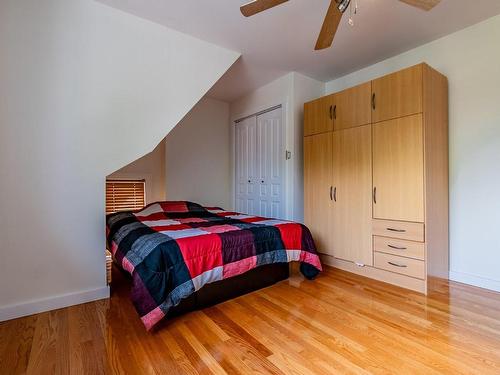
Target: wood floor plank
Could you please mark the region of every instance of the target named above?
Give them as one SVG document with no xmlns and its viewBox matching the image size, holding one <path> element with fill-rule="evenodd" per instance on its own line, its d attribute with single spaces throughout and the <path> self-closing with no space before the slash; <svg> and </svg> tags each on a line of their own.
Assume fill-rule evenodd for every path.
<svg viewBox="0 0 500 375">
<path fill-rule="evenodd" d="M 147 332 L 141 322 L 133 318 L 135 312 L 128 303 L 125 313 L 125 322 L 130 329 L 132 337 L 132 349 L 137 362 L 151 374 L 175 374 L 179 373 L 179 369 L 172 356 L 169 352 L 164 350 L 164 346 L 163 341 L 160 336 L 159 332 Z"/>
<path fill-rule="evenodd" d="M 394 354 L 396 351 L 388 351 L 384 353 L 385 362 L 378 362 L 376 356 L 369 349 L 365 350 L 362 354 L 354 355 L 352 351 L 343 349 L 340 353 L 348 358 L 353 363 L 368 369 L 372 372 L 377 373 L 381 370 L 384 372 L 390 371 L 391 367 L 398 366 L 401 370 L 409 373 L 415 371 L 414 367 L 419 365 L 410 358 L 406 357 L 404 362 L 400 357 Z M 361 326 L 355 327 L 351 324 L 346 324 L 337 320 L 330 320 L 328 315 L 315 315 L 314 321 L 322 320 L 324 327 L 331 325 L 336 330 L 344 336 L 352 339 L 365 340 L 369 338 L 371 342 L 379 346 L 383 351 L 391 347 L 391 342 L 382 335 L 378 335 L 374 332 L 369 330 L 370 326 Z M 260 311 L 265 311 L 265 302 L 261 300 L 259 304 Z M 303 318 L 308 314 L 296 311 L 296 314 Z M 426 373 L 433 373 L 432 369 L 427 368 Z M 372 368 L 375 363 L 377 366 Z M 270 312 L 266 315 L 270 316 Z M 322 355 L 327 355 L 327 352 Z M 275 324 L 281 324 L 277 322 Z"/>
<path fill-rule="evenodd" d="M 296 317 L 285 319 L 282 311 L 277 310 L 264 306 L 266 302 L 265 298 L 261 298 L 257 301 L 259 308 L 258 315 L 260 319 L 264 319 L 274 326 L 280 327 L 280 331 L 285 331 L 289 336 L 293 332 L 303 333 L 305 328 L 311 333 L 308 335 L 295 335 L 293 339 L 300 342 L 304 342 L 309 350 L 301 352 L 306 356 L 308 360 L 314 362 L 321 367 L 325 367 L 330 373 L 336 373 L 349 374 L 353 373 L 360 374 L 368 374 L 369 372 L 364 370 L 353 362 L 349 360 L 340 353 L 346 350 L 340 346 L 334 350 L 329 345 L 329 340 L 333 338 L 324 333 L 314 329 L 314 327 L 304 320 Z M 245 301 L 243 300 L 239 302 L 245 307 L 245 311 L 253 309 L 249 303 L 256 305 L 251 301 Z"/>
<path fill-rule="evenodd" d="M 500 374 L 500 294 L 440 279 L 432 279 L 428 296 L 325 266 L 324 272 L 313 282 L 298 277 L 290 282 L 286 281 L 201 311 L 190 313 L 163 323 L 157 330 L 146 332 L 129 299 L 130 282 L 114 269 L 112 298 L 0 323 L 0 374 L 254 374 L 426 374 Z"/>
<path fill-rule="evenodd" d="M 213 307 L 206 310 L 205 313 L 219 326 L 226 331 L 229 336 L 233 338 L 237 338 L 245 341 L 246 342 L 263 356 L 265 357 L 269 356 L 273 353 L 256 338 L 252 336 L 242 327 L 236 323 L 219 309 L 217 307 Z"/>
<path fill-rule="evenodd" d="M 188 328 L 183 322 L 182 324 L 178 325 L 177 329 L 184 339 L 186 343 L 190 346 L 201 360 L 207 367 L 212 374 L 218 375 L 222 375 L 226 374 L 226 372 L 221 365 L 209 352 L 192 332 Z"/>
<path fill-rule="evenodd" d="M 326 326 L 329 322 L 347 335 L 354 335 L 353 338 L 360 340 L 368 338 L 371 342 L 379 347 L 378 351 L 383 354 L 384 362 L 379 362 L 382 367 L 385 362 L 392 363 L 409 372 L 414 372 L 413 366 L 420 362 L 425 362 L 427 367 L 426 373 L 447 371 L 451 369 L 449 362 L 453 362 L 449 357 L 445 357 L 414 340 L 405 336 L 406 332 L 398 329 L 391 329 L 390 325 L 384 326 L 379 325 L 364 316 L 358 311 L 347 311 L 340 306 L 331 305 L 327 303 L 325 304 L 331 308 L 326 312 L 322 311 L 315 314 L 315 320 L 322 322 Z M 277 291 L 268 291 L 269 294 L 274 293 L 270 301 L 283 305 L 286 310 L 286 303 L 290 303 L 290 306 L 300 306 L 300 296 L 290 296 L 291 301 L 285 301 Z M 463 365 L 464 369 L 463 374 L 469 374 L 478 373 L 472 368 L 468 368 Z M 302 309 L 295 313 L 305 316 L 310 308 L 302 306 Z M 377 362 L 377 357 L 372 357 L 370 361 Z M 300 295 L 304 291 L 296 291 Z M 401 358 L 404 358 L 404 362 L 401 362 Z"/>
<path fill-rule="evenodd" d="M 34 334 L 38 316 L 32 316 L 27 318 L 17 319 L 10 324 L 3 323 L 0 329 L 0 374 L 6 373 L 17 374 L 22 374 L 26 372 L 30 358 Z M 10 345 L 14 340 L 18 345 Z"/>
<path fill-rule="evenodd" d="M 243 374 L 240 370 L 244 365 L 240 357 L 233 358 L 231 349 L 227 344 L 227 340 L 221 340 L 210 330 L 207 327 L 199 318 L 200 314 L 195 314 L 194 320 L 193 318 L 184 322 L 189 331 L 203 347 L 203 349 L 208 351 L 210 355 L 210 358 L 214 358 L 220 367 L 228 374 Z"/>
<path fill-rule="evenodd" d="M 174 326 L 170 326 L 169 330 L 173 337 L 185 355 L 198 373 L 202 375 L 209 374 L 213 374 L 206 362 L 202 358 L 205 353 L 200 353 L 194 349 L 188 340 L 188 338 L 184 336 L 182 332 L 179 328 L 182 323 L 179 323 Z"/>
<path fill-rule="evenodd" d="M 67 368 L 66 360 L 69 355 L 65 355 L 59 362 L 58 354 L 60 351 L 60 346 L 58 343 L 61 339 L 64 343 L 67 336 L 64 330 L 65 326 L 64 321 L 67 315 L 67 311 L 63 310 L 57 310 L 40 314 L 35 328 L 28 366 L 26 372 L 28 374 L 62 374 L 62 371 Z"/>
<path fill-rule="evenodd" d="M 175 339 L 168 331 L 167 331 L 162 333 L 160 336 L 162 340 L 165 344 L 165 350 L 171 355 L 172 359 L 178 367 L 180 373 L 188 375 L 195 375 L 199 374 L 195 367 L 186 354 L 181 348 Z"/>
<path fill-rule="evenodd" d="M 240 333 L 244 330 L 239 326 L 236 328 L 236 324 L 227 317 L 224 327 L 228 327 L 228 322 L 234 325 L 230 333 L 229 340 L 217 341 L 203 326 L 199 320 L 185 322 L 189 329 L 201 339 L 203 343 L 210 351 L 212 355 L 219 361 L 226 372 L 231 373 L 281 374 L 281 371 L 266 359 L 268 353 L 263 355 L 245 340 L 241 339 L 241 337 L 232 330 L 237 329 Z M 230 364 L 231 361 L 235 363 L 236 368 L 232 368 Z M 220 312 L 219 318 L 224 314 Z M 215 322 L 211 320 L 215 326 Z M 251 337 L 250 335 L 245 337 Z"/>
<path fill-rule="evenodd" d="M 449 312 L 444 312 L 442 306 L 437 308 L 434 300 L 429 300 L 424 304 L 417 304 L 414 299 L 406 300 L 396 299 L 387 295 L 383 302 L 365 298 L 357 298 L 357 296 L 363 297 L 363 292 L 359 289 L 343 290 L 337 287 L 334 282 L 325 286 L 321 296 L 338 304 L 347 299 L 350 303 L 355 302 L 358 307 L 357 312 L 362 311 L 362 306 L 366 307 L 364 314 L 378 320 L 384 319 L 387 325 L 403 324 L 407 334 L 412 332 L 413 337 L 418 336 L 425 340 L 427 345 L 433 344 L 436 350 L 436 343 L 444 344 L 443 352 L 447 352 L 453 348 L 463 353 L 464 348 L 468 348 L 479 357 L 489 357 L 500 362 L 498 347 L 498 336 L 494 336 L 492 341 L 488 336 L 482 335 L 477 328 L 468 328 L 469 324 L 464 321 L 459 324 L 461 318 L 453 316 L 454 320 L 450 320 Z M 420 317 L 426 318 L 430 324 L 421 324 Z M 316 293 L 315 288 L 309 288 L 309 293 Z M 386 310 L 385 319 L 380 310 Z M 308 292 L 308 286 L 304 285 L 303 290 Z M 375 315 L 374 307 L 378 307 Z M 417 298 L 427 298 L 421 295 Z"/>
</svg>

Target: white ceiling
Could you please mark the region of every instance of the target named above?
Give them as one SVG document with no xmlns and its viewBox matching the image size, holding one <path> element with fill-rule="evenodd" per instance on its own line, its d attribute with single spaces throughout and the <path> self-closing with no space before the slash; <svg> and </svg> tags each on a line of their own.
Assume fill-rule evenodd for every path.
<svg viewBox="0 0 500 375">
<path fill-rule="evenodd" d="M 322 81 L 328 81 L 418 46 L 491 17 L 500 13 L 500 0 L 444 0 L 430 12 L 424 12 L 395 0 L 358 0 L 359 10 L 353 27 L 349 26 L 345 14 L 339 28 L 332 48 L 321 51 L 314 51 L 314 45 L 330 0 L 294 0 L 247 19 L 241 15 L 238 7 L 249 0 L 98 0 L 103 3 L 213 43 L 242 53 L 242 57 L 211 90 L 209 95 L 222 100 L 231 101 L 291 71 L 296 71 Z"/>
</svg>

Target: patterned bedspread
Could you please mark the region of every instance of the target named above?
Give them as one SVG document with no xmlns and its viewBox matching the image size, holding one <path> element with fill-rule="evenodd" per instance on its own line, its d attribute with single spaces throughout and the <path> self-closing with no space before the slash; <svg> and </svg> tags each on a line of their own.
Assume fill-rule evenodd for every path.
<svg viewBox="0 0 500 375">
<path fill-rule="evenodd" d="M 206 208 L 194 203 L 185 201 L 175 202 L 155 202 L 136 212 L 121 212 L 107 215 L 107 235 L 108 245 L 112 252 L 118 265 L 132 275 L 133 283 L 131 296 L 134 304 L 145 326 L 149 330 L 167 314 L 170 308 L 208 283 L 232 277 L 266 264 L 296 261 L 301 261 L 301 271 L 307 278 L 312 279 L 321 271 L 321 264 L 310 232 L 304 225 L 292 222 L 245 215 L 216 208 Z"/>
</svg>

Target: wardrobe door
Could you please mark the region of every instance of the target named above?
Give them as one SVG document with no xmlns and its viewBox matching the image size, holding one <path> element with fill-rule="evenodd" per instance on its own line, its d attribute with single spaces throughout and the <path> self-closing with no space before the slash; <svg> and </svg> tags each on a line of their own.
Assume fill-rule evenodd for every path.
<svg viewBox="0 0 500 375">
<path fill-rule="evenodd" d="M 305 224 L 310 229 L 319 252 L 326 254 L 333 255 L 331 243 L 331 229 L 332 189 L 332 132 L 315 135 L 304 138 L 304 206 Z"/>
<path fill-rule="evenodd" d="M 423 108 L 422 102 L 423 78 L 423 70 L 422 65 L 417 65 L 372 81 L 372 123 L 401 117 L 422 112 Z"/>
<path fill-rule="evenodd" d="M 334 129 L 339 130 L 369 124 L 371 123 L 371 82 L 370 82 L 350 88 L 335 94 L 334 107 Z"/>
<path fill-rule="evenodd" d="M 258 183 L 257 140 L 257 128 L 256 117 L 252 116 L 237 123 L 235 127 L 235 178 L 236 182 L 235 201 L 236 210 L 239 212 L 252 215 L 258 215 L 258 200 L 257 193 Z"/>
<path fill-rule="evenodd" d="M 285 153 L 283 137 L 283 132 L 282 109 L 278 108 L 257 116 L 257 147 L 258 175 L 257 188 L 258 194 L 259 216 L 281 219 L 285 219 L 284 198 L 284 167 Z"/>
<path fill-rule="evenodd" d="M 333 218 L 331 230 L 333 234 L 334 256 L 341 259 L 355 262 L 366 265 L 372 265 L 372 235 L 371 231 L 372 213 L 372 201 L 371 197 L 372 175 L 371 125 L 364 126 L 333 132 L 333 211 Z"/>
<path fill-rule="evenodd" d="M 373 195 L 374 201 L 373 210 L 374 218 L 415 222 L 424 222 L 424 166 L 423 131 L 422 114 L 402 118 L 379 123 L 373 125 Z"/>
<path fill-rule="evenodd" d="M 334 95 L 329 95 L 305 104 L 304 107 L 304 136 L 306 136 L 331 131 L 333 130 L 333 123 Z"/>
</svg>

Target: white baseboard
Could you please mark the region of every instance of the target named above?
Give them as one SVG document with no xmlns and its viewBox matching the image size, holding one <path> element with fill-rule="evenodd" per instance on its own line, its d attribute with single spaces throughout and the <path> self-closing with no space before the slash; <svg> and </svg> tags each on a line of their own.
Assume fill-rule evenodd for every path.
<svg viewBox="0 0 500 375">
<path fill-rule="evenodd" d="M 471 285 L 482 288 L 487 289 L 498 292 L 500 292 L 500 281 L 486 278 L 470 274 L 460 272 L 452 271 L 450 270 L 449 276 L 451 280 L 462 283 Z"/>
<path fill-rule="evenodd" d="M 110 295 L 110 291 L 108 286 L 102 288 L 61 295 L 44 299 L 37 300 L 22 304 L 0 307 L 0 322 L 48 311 L 98 300 L 109 298 Z"/>
</svg>

